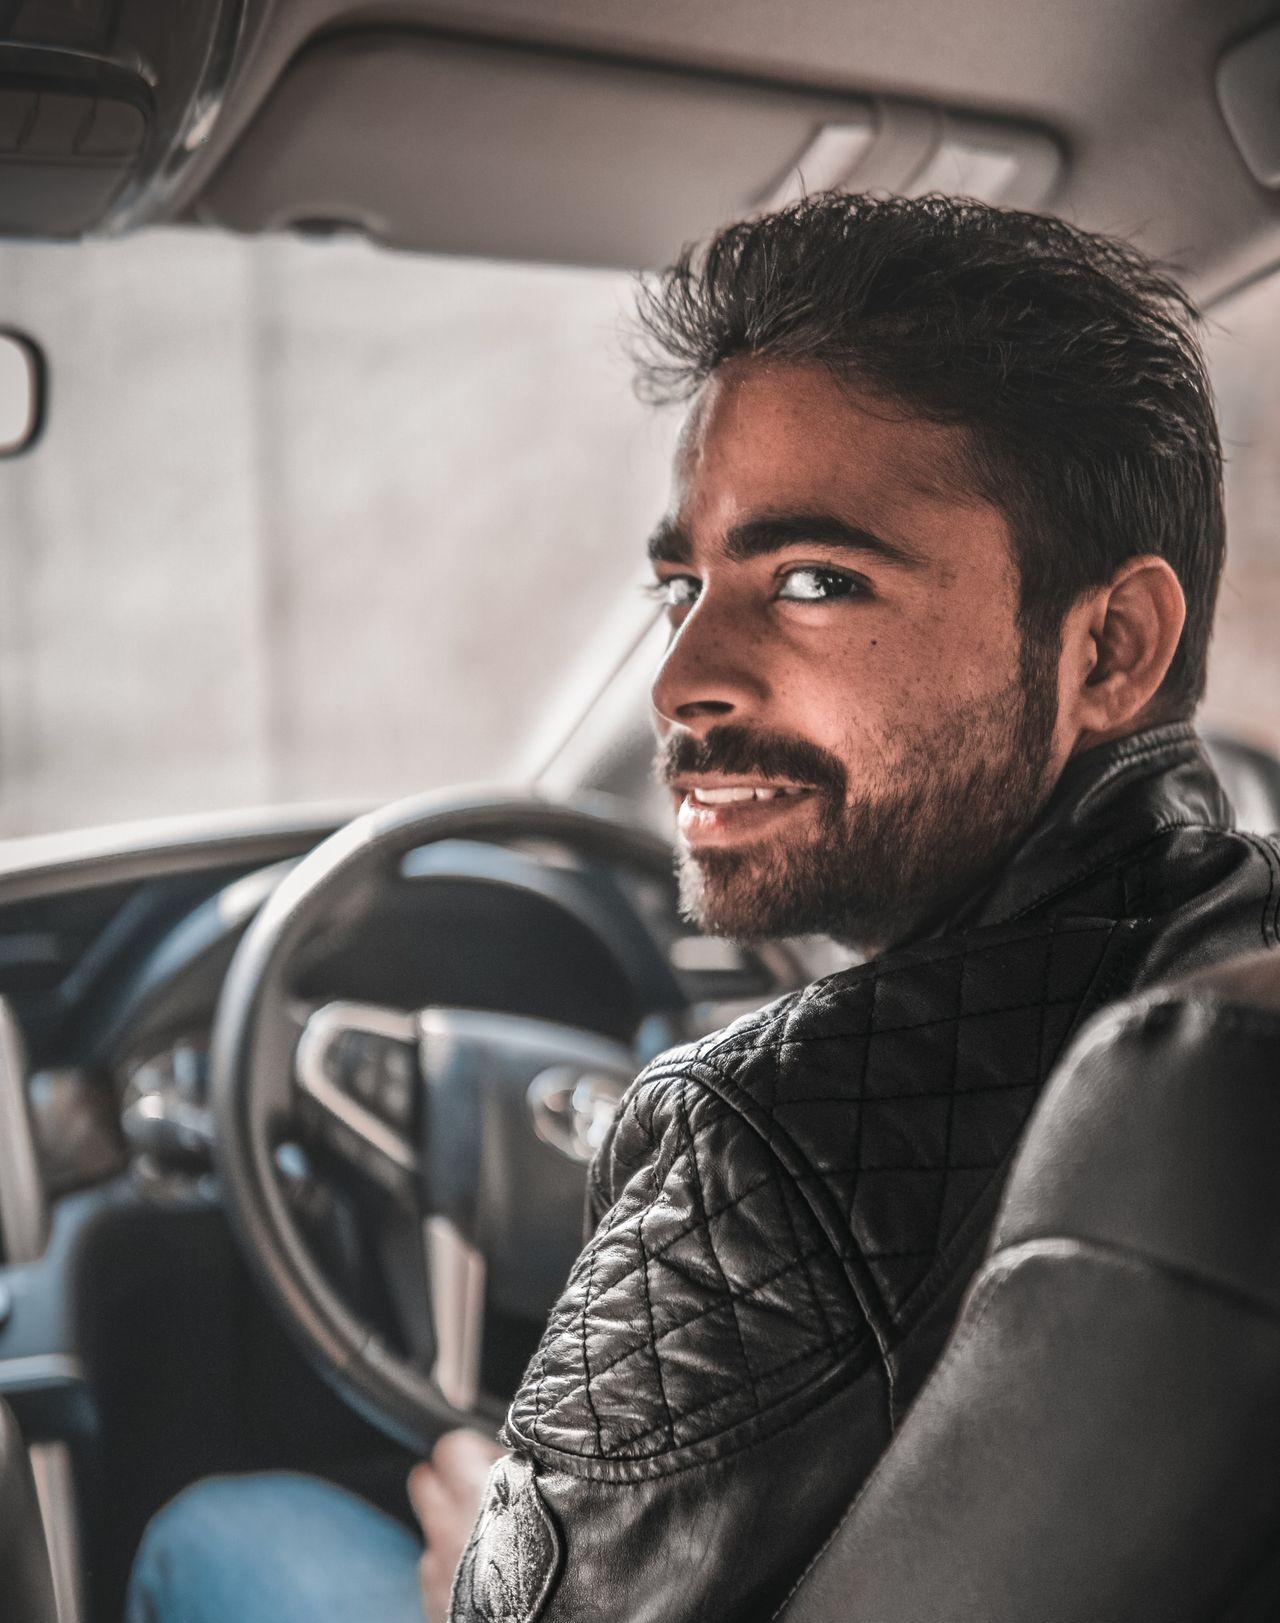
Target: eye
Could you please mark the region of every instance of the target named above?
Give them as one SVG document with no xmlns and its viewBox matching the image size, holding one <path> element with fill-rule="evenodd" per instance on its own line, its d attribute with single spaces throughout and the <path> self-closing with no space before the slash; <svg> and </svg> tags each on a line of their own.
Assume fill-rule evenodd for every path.
<svg viewBox="0 0 1280 1623">
<path fill-rule="evenodd" d="M 690 575 L 675 575 L 654 581 L 645 590 L 667 610 L 686 608 L 695 602 L 700 592 L 701 584 L 697 578 Z"/>
<path fill-rule="evenodd" d="M 787 570 L 777 595 L 780 600 L 809 603 L 825 602 L 835 599 L 868 595 L 866 585 L 857 577 L 833 568 L 818 566 L 801 566 Z"/>
</svg>

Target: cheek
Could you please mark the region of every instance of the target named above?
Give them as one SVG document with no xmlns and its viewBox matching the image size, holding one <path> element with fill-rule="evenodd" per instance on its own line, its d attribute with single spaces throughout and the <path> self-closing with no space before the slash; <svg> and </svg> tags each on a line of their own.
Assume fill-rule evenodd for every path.
<svg viewBox="0 0 1280 1623">
<path fill-rule="evenodd" d="M 978 603 L 941 593 L 935 600 L 920 607 L 919 613 L 896 623 L 879 643 L 880 665 L 891 693 L 886 701 L 887 707 L 916 722 L 1005 692 L 1020 675 L 1020 644 L 1012 608 L 985 601 Z"/>
<path fill-rule="evenodd" d="M 799 735 L 847 760 L 882 740 L 913 701 L 902 692 L 907 662 L 892 629 L 871 625 L 814 636 L 771 657 L 774 667 L 771 688 L 779 729 Z"/>
<path fill-rule="evenodd" d="M 1018 644 L 1012 625 L 995 625 L 990 615 L 957 612 L 953 603 L 921 605 L 916 613 L 871 617 L 818 638 L 769 650 L 775 668 L 772 686 L 780 726 L 833 751 L 853 767 L 865 767 L 869 750 L 879 759 L 893 753 L 904 731 L 913 732 L 954 710 L 1006 690 L 1018 675 Z"/>
</svg>

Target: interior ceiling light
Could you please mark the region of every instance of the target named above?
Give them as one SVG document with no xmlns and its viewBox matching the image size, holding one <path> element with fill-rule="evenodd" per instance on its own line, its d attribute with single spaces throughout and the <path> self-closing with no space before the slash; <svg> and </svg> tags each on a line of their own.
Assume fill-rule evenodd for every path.
<svg viewBox="0 0 1280 1623">
<path fill-rule="evenodd" d="M 981 198 L 989 202 L 999 202 L 1014 188 L 1019 177 L 1020 165 L 1017 155 L 1009 151 L 982 147 L 960 140 L 943 141 L 925 166 L 910 183 L 910 195 L 917 196 L 936 191 Z"/>
<path fill-rule="evenodd" d="M 876 139 L 876 128 L 869 114 L 864 122 L 828 123 L 819 128 L 803 152 L 769 196 L 764 206 L 771 209 L 781 208 L 810 193 L 845 187 L 865 154 Z"/>
<path fill-rule="evenodd" d="M 935 109 L 883 102 L 868 107 L 866 119 L 823 124 L 756 206 L 768 209 L 781 207 L 803 196 L 828 189 L 890 191 L 913 197 L 937 190 L 1010 207 L 1035 208 L 1046 203 L 1064 167 L 1061 150 L 1048 134 L 1034 128 L 979 119 Z"/>
</svg>

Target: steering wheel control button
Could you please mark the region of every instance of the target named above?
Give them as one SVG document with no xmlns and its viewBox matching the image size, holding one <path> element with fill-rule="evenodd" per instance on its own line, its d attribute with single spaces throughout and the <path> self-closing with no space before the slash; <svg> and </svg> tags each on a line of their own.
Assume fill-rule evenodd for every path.
<svg viewBox="0 0 1280 1623">
<path fill-rule="evenodd" d="M 387 1043 L 383 1049 L 379 1083 L 378 1104 L 385 1119 L 401 1129 L 408 1130 L 412 1125 L 417 1088 L 418 1072 L 416 1051 L 398 1043 Z"/>
<path fill-rule="evenodd" d="M 402 1193 L 418 1169 L 417 1151 L 410 1139 L 418 1090 L 416 1017 L 376 1005 L 333 1002 L 311 1014 L 299 1042 L 295 1061 L 298 1084 L 314 1106 L 320 1107 L 323 1136 L 339 1155 L 394 1193 Z"/>
<path fill-rule="evenodd" d="M 376 1104 L 379 1090 L 381 1069 L 381 1054 L 385 1040 L 371 1033 L 360 1031 L 350 1031 L 343 1034 L 336 1046 L 337 1075 L 335 1079 L 347 1093 L 367 1104 Z"/>
<path fill-rule="evenodd" d="M 391 1126 L 407 1131 L 412 1128 L 418 1076 L 416 1045 L 372 1031 L 352 1029 L 344 1031 L 334 1040 L 326 1064 L 327 1074 L 334 1086 L 351 1098 L 374 1111 Z"/>
</svg>

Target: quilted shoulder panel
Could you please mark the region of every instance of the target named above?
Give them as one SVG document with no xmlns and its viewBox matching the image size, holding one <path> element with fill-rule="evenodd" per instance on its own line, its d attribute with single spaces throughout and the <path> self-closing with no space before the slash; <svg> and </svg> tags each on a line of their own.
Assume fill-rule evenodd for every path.
<svg viewBox="0 0 1280 1623">
<path fill-rule="evenodd" d="M 556 1452 L 564 1463 L 665 1461 L 788 1405 L 867 1341 L 869 1332 L 832 1244 L 812 1216 L 800 1187 L 739 1113 L 682 1067 L 666 1060 L 641 1079 L 629 1097 L 612 1138 L 605 1181 L 612 1204 L 575 1266 L 508 1416 L 509 1440 Z"/>
<path fill-rule="evenodd" d="M 698 1057 L 715 1072 L 726 1098 L 742 1109 L 790 1166 L 803 1167 L 826 1196 L 829 1232 L 842 1236 L 849 1265 L 869 1274 L 869 1309 L 889 1336 L 907 1301 L 943 1254 L 989 1186 L 1005 1169 L 1048 1075 L 1076 1023 L 1122 987 L 1140 933 L 1132 922 L 1104 919 L 1044 919 L 1032 925 L 977 930 L 925 947 L 904 950 L 819 982 L 699 1046 Z"/>
</svg>

